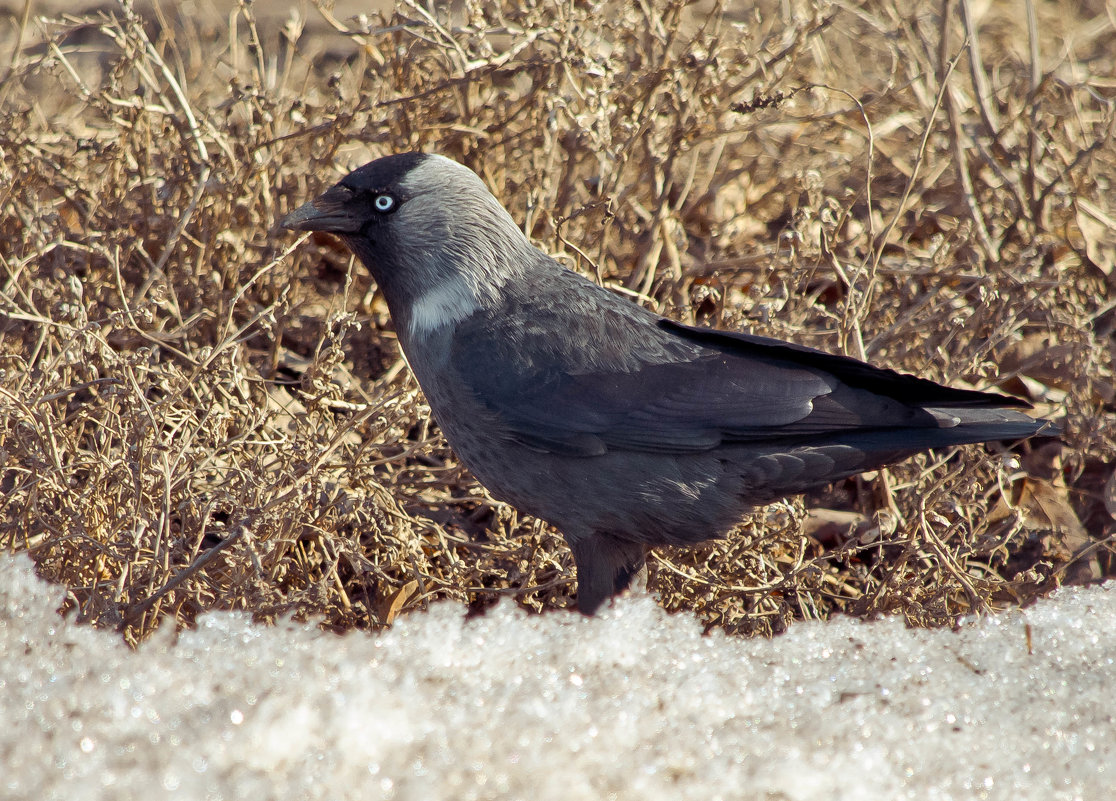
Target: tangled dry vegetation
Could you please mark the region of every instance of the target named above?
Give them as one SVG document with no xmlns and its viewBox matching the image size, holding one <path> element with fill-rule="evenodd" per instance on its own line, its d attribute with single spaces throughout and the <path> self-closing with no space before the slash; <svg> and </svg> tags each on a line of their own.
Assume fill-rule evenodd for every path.
<svg viewBox="0 0 1116 801">
<path fill-rule="evenodd" d="M 443 597 L 480 609 L 506 595 L 534 611 L 570 605 L 573 562 L 556 532 L 485 496 L 447 448 L 398 352 L 387 310 L 367 275 L 330 236 L 297 240 L 273 229 L 275 219 L 372 156 L 411 149 L 436 150 L 474 167 L 543 249 L 634 300 L 681 319 L 782 337 L 959 385 L 1019 394 L 1065 425 L 1065 439 L 937 452 L 752 514 L 733 537 L 700 550 L 656 553 L 650 582 L 669 609 L 690 609 L 714 626 L 745 633 L 781 631 L 792 619 L 899 612 L 916 625 L 941 625 L 971 611 L 1027 602 L 1059 584 L 1113 576 L 1114 381 L 1112 359 L 1116 288 L 1116 147 L 1112 146 L 1116 30 L 1102 3 L 993 2 L 979 18 L 970 4 L 766 2 L 745 11 L 661 1 L 453 5 L 453 16 L 407 1 L 381 19 L 347 18 L 323 8 L 258 20 L 251 2 L 174 17 L 172 3 L 143 10 L 124 3 L 80 17 L 5 19 L 0 122 L 0 544 L 31 553 L 42 574 L 69 587 L 68 609 L 137 641 L 168 616 L 186 626 L 204 609 L 247 609 L 262 618 L 315 614 L 336 628 L 377 627 Z"/>
</svg>

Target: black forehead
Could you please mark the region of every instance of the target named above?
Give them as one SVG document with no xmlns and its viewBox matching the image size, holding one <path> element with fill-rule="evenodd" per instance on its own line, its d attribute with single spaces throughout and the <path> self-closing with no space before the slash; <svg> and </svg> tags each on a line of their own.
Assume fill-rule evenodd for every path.
<svg viewBox="0 0 1116 801">
<path fill-rule="evenodd" d="M 370 162 L 355 170 L 340 181 L 341 185 L 351 189 L 369 191 L 387 190 L 395 187 L 400 180 L 427 158 L 425 154 L 417 152 L 409 152 L 384 157 Z"/>
</svg>

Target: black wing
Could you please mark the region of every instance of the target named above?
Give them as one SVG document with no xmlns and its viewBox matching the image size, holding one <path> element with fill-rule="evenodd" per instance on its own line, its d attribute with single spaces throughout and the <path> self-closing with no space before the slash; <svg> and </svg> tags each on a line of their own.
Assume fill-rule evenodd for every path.
<svg viewBox="0 0 1116 801">
<path fill-rule="evenodd" d="M 498 417 L 507 436 L 531 448 L 574 456 L 592 456 L 615 450 L 679 454 L 702 452 L 730 443 L 814 440 L 861 431 L 903 428 L 936 428 L 957 423 L 922 407 L 978 407 L 1020 405 L 1019 401 L 985 393 L 950 389 L 929 381 L 776 340 L 685 326 L 665 319 L 613 320 L 608 316 L 567 320 L 567 328 L 535 320 L 530 325 L 491 318 L 463 324 L 455 334 L 451 363 L 484 406 Z"/>
</svg>

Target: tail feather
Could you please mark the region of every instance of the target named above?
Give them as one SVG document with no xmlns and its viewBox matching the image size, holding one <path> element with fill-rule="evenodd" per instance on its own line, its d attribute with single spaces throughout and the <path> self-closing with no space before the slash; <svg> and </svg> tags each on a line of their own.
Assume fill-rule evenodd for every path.
<svg viewBox="0 0 1116 801">
<path fill-rule="evenodd" d="M 747 465 L 747 490 L 742 494 L 750 504 L 766 503 L 787 495 L 808 491 L 857 474 L 898 462 L 923 451 L 960 445 L 1002 440 L 1014 441 L 1037 435 L 1058 436 L 1061 428 L 1048 420 L 1034 419 L 1015 411 L 999 409 L 927 409 L 939 419 L 940 426 L 885 428 L 847 432 L 811 442 L 802 442 L 784 447 L 750 448 L 739 453 L 740 464 Z"/>
<path fill-rule="evenodd" d="M 988 441 L 1021 439 L 1037 435 L 1044 436 L 1059 436 L 1062 428 L 1050 420 L 1033 418 L 1015 410 L 999 408 L 932 408 L 925 409 L 937 418 L 942 428 L 929 429 L 929 433 L 946 442 L 928 447 L 940 447 L 945 444 L 964 444 Z"/>
</svg>

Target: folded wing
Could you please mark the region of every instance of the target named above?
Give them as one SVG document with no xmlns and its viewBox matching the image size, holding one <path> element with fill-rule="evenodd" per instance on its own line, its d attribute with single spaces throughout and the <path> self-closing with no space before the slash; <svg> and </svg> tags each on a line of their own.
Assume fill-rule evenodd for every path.
<svg viewBox="0 0 1116 801">
<path fill-rule="evenodd" d="M 506 436 L 531 448 L 572 456 L 595 456 L 614 450 L 671 454 L 697 453 L 732 444 L 817 444 L 858 434 L 894 434 L 883 439 L 900 446 L 905 435 L 922 447 L 1028 435 L 1038 429 L 1031 417 L 1001 407 L 1027 405 L 1018 400 L 994 394 L 948 388 L 923 379 L 776 340 L 691 327 L 663 319 L 646 329 L 649 338 L 664 338 L 659 346 L 642 348 L 646 357 L 632 358 L 641 348 L 612 343 L 616 351 L 613 363 L 585 364 L 575 357 L 584 350 L 552 342 L 548 348 L 518 347 L 515 335 L 494 346 L 492 338 L 463 325 L 455 337 L 453 363 L 467 366 L 461 375 L 479 400 L 501 421 Z M 981 424 L 982 430 L 947 433 L 969 422 Z M 521 356 L 523 352 L 547 355 L 528 362 Z M 592 323 L 581 336 L 599 336 Z M 942 429 L 940 441 L 926 435 L 933 429 Z"/>
</svg>

